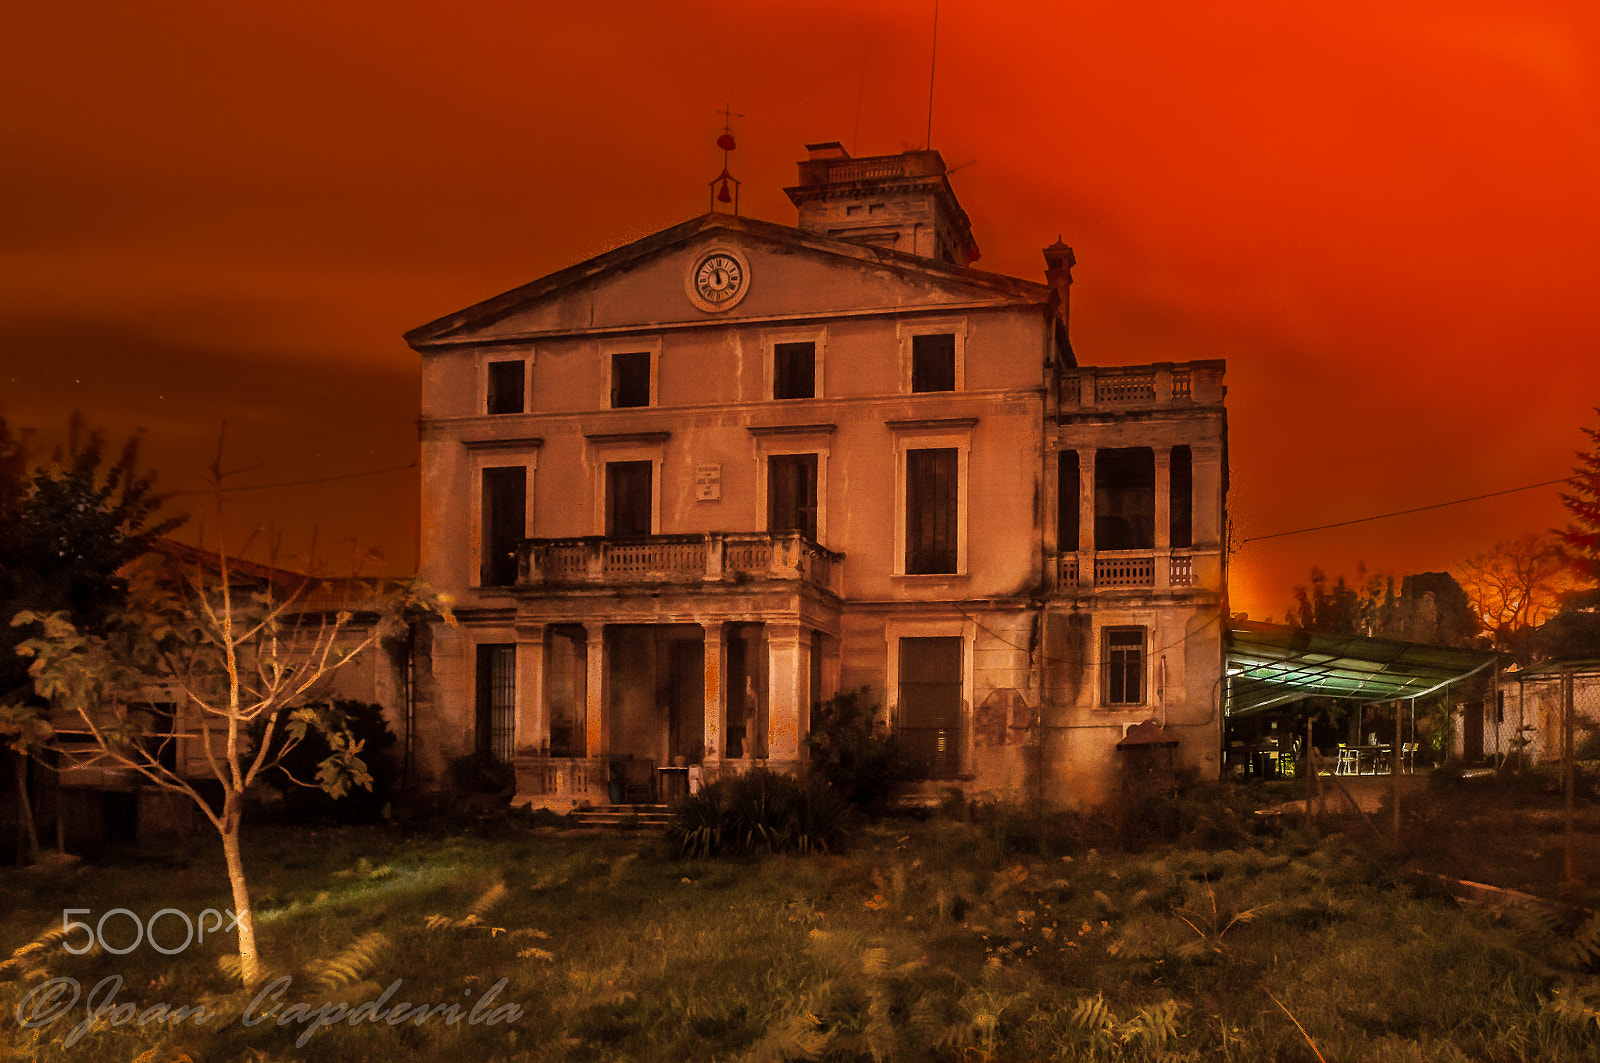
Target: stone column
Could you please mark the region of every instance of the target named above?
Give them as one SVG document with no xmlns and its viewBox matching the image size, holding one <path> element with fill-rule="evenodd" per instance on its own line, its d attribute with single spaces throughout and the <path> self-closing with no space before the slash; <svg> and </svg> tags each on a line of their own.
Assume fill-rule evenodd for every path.
<svg viewBox="0 0 1600 1063">
<path fill-rule="evenodd" d="M 1166 446 L 1154 446 L 1153 450 L 1154 466 L 1154 588 L 1159 592 L 1171 589 L 1171 448 Z M 1170 371 L 1167 375 L 1170 392 Z"/>
<path fill-rule="evenodd" d="M 765 625 L 768 654 L 768 734 L 767 753 L 769 764 L 774 770 L 795 771 L 801 760 L 801 739 L 809 731 L 811 641 L 807 630 L 797 623 L 769 623 Z"/>
<path fill-rule="evenodd" d="M 1222 535 L 1222 510 L 1223 450 L 1220 445 L 1208 443 L 1192 446 L 1192 541 L 1196 548 L 1203 546 L 1215 548 L 1220 544 Z"/>
<path fill-rule="evenodd" d="M 547 627 L 544 623 L 518 623 L 516 657 L 516 701 L 513 749 L 516 754 L 522 756 L 546 754 L 549 746 L 549 715 L 546 700 L 546 661 Z"/>
<path fill-rule="evenodd" d="M 720 763 L 726 753 L 724 732 L 727 674 L 725 647 L 725 623 L 721 621 L 702 621 L 704 636 L 704 764 L 709 767 Z"/>
<path fill-rule="evenodd" d="M 606 755 L 608 744 L 606 730 L 606 686 L 609 664 L 604 623 L 587 621 L 583 624 L 586 635 L 585 732 L 585 755 L 592 760 Z"/>
<path fill-rule="evenodd" d="M 1096 452 L 1094 448 L 1085 447 L 1079 449 L 1079 511 L 1080 517 L 1079 560 L 1079 587 L 1092 588 L 1095 584 L 1095 478 Z"/>
</svg>

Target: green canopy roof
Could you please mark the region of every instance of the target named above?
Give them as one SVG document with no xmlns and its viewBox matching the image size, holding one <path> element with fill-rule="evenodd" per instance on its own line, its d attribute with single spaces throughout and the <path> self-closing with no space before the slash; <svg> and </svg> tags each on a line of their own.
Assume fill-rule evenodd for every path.
<svg viewBox="0 0 1600 1063">
<path fill-rule="evenodd" d="M 1242 715 L 1285 706 L 1310 697 L 1332 697 L 1364 702 L 1383 702 L 1424 696 L 1490 666 L 1496 660 L 1493 653 L 1349 635 L 1320 634 L 1269 622 L 1229 621 L 1226 655 L 1226 714 Z"/>
</svg>

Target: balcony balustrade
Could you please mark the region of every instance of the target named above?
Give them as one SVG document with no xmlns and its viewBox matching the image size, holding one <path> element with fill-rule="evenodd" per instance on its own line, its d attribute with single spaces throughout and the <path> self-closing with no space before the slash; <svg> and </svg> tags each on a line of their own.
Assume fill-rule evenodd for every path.
<svg viewBox="0 0 1600 1063">
<path fill-rule="evenodd" d="M 1064 591 L 1089 591 L 1105 589 L 1157 588 L 1159 556 L 1155 551 L 1119 551 L 1094 553 L 1066 553 L 1057 557 L 1057 587 Z M 1168 558 L 1167 586 L 1175 590 L 1196 587 L 1195 557 L 1190 551 L 1173 551 Z"/>
<path fill-rule="evenodd" d="M 642 538 L 612 539 L 596 536 L 559 539 L 530 539 L 519 545 L 519 585 L 527 587 L 562 585 L 619 586 L 676 583 L 747 582 L 753 580 L 803 580 L 840 594 L 843 555 L 829 551 L 797 533 L 719 533 L 688 535 L 659 535 Z"/>
<path fill-rule="evenodd" d="M 1101 407 L 1116 409 L 1131 407 L 1184 407 L 1221 402 L 1224 392 L 1222 384 L 1223 363 L 1210 361 L 1174 364 L 1166 363 L 1121 367 L 1085 366 L 1069 370 L 1062 375 L 1059 396 L 1060 410 L 1065 413 Z"/>
</svg>

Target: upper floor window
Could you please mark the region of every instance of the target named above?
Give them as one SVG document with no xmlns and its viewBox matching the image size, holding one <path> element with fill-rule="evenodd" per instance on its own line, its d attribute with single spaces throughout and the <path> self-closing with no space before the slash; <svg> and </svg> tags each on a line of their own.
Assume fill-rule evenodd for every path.
<svg viewBox="0 0 1600 1063">
<path fill-rule="evenodd" d="M 768 460 L 768 530 L 775 533 L 798 531 L 811 541 L 818 541 L 818 454 L 773 454 Z"/>
<path fill-rule="evenodd" d="M 526 364 L 522 359 L 491 362 L 487 364 L 487 392 L 486 411 L 489 415 L 520 413 L 525 411 L 525 386 Z"/>
<path fill-rule="evenodd" d="M 1149 550 L 1155 546 L 1155 471 L 1153 450 L 1147 447 L 1100 449 L 1095 456 L 1094 546 L 1098 550 Z"/>
<path fill-rule="evenodd" d="M 1080 497 L 1080 460 L 1077 450 L 1061 450 L 1058 456 L 1058 503 L 1057 548 L 1062 553 L 1080 550 L 1080 524 L 1081 520 Z"/>
<path fill-rule="evenodd" d="M 816 345 L 813 341 L 776 343 L 773 348 L 773 399 L 815 398 L 816 360 Z"/>
<path fill-rule="evenodd" d="M 480 586 L 508 586 L 515 582 L 517 571 L 517 546 L 526 536 L 526 494 L 527 470 L 524 466 L 482 468 L 480 528 Z"/>
<path fill-rule="evenodd" d="M 653 462 L 649 460 L 609 461 L 605 465 L 605 534 L 609 537 L 639 537 L 652 535 L 653 491 Z"/>
<path fill-rule="evenodd" d="M 959 485 L 959 448 L 946 448 L 908 449 L 905 454 L 905 574 L 958 573 Z"/>
<path fill-rule="evenodd" d="M 651 379 L 652 353 L 648 351 L 615 352 L 611 356 L 611 373 L 610 406 L 616 408 L 645 407 L 651 405 L 652 383 Z"/>
<path fill-rule="evenodd" d="M 955 336 L 951 333 L 914 334 L 912 344 L 911 392 L 940 392 L 957 390 L 957 365 Z"/>
<path fill-rule="evenodd" d="M 1133 706 L 1144 704 L 1145 629 L 1141 627 L 1106 628 L 1102 633 L 1102 655 L 1104 679 L 1103 703 L 1108 706 Z"/>
<path fill-rule="evenodd" d="M 1193 467 L 1191 446 L 1179 445 L 1171 448 L 1170 467 L 1170 545 L 1174 548 L 1187 548 L 1192 546 L 1193 525 Z"/>
</svg>

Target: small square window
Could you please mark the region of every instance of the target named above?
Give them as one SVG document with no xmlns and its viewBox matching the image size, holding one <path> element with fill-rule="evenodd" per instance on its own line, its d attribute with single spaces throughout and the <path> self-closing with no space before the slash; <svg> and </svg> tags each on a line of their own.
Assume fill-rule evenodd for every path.
<svg viewBox="0 0 1600 1063">
<path fill-rule="evenodd" d="M 1145 629 L 1136 628 L 1107 628 L 1103 634 L 1104 703 L 1108 706 L 1136 706 L 1144 703 L 1144 654 Z"/>
<path fill-rule="evenodd" d="M 798 399 L 815 397 L 815 342 L 787 342 L 774 344 L 773 381 L 773 399 Z"/>
<path fill-rule="evenodd" d="M 956 367 L 955 336 L 949 333 L 938 333 L 912 336 L 912 368 L 911 391 L 916 392 L 943 392 L 956 390 Z"/>
<path fill-rule="evenodd" d="M 611 396 L 611 407 L 618 408 L 645 407 L 650 405 L 650 386 L 651 354 L 647 351 L 637 352 L 621 352 L 612 354 Z"/>
<path fill-rule="evenodd" d="M 521 413 L 525 411 L 525 364 L 522 360 L 492 362 L 488 364 L 486 412 L 491 415 Z"/>
</svg>

